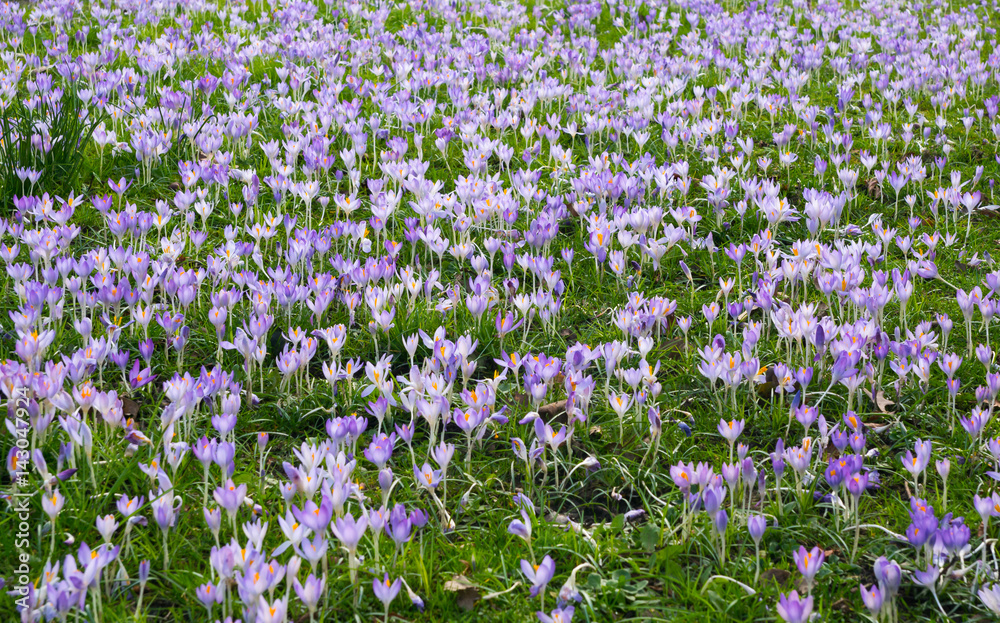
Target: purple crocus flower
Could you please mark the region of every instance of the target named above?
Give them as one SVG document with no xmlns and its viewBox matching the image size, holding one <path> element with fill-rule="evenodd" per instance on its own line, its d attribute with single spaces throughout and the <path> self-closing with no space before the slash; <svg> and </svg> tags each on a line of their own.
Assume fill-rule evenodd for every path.
<svg viewBox="0 0 1000 623">
<path fill-rule="evenodd" d="M 536 615 L 541 623 L 572 623 L 573 616 L 575 609 L 572 605 L 559 609 L 552 610 L 550 614 L 546 614 L 540 611 L 536 613 Z"/>
<path fill-rule="evenodd" d="M 758 547 L 767 527 L 767 519 L 762 515 L 751 515 L 747 520 L 748 530 L 754 542 Z"/>
<path fill-rule="evenodd" d="M 239 508 L 243 503 L 245 499 L 247 488 L 246 484 L 237 485 L 230 479 L 225 482 L 222 486 L 217 487 L 213 495 L 215 500 L 227 513 L 231 520 L 235 520 L 235 516 Z"/>
<path fill-rule="evenodd" d="M 936 592 L 936 584 L 940 574 L 940 569 L 932 563 L 928 563 L 926 569 L 922 570 L 913 571 L 914 578 L 918 584 L 927 588 L 933 592 Z"/>
<path fill-rule="evenodd" d="M 441 470 L 433 470 L 430 464 L 425 462 L 422 468 L 417 468 L 415 464 L 413 467 L 414 475 L 418 485 L 429 490 L 433 490 L 440 484 L 441 474 Z"/>
<path fill-rule="evenodd" d="M 224 596 L 224 592 L 220 590 L 217 586 L 211 583 L 206 583 L 196 588 L 196 595 L 198 599 L 206 609 L 209 619 L 211 616 L 211 612 L 214 605 L 221 603 Z"/>
<path fill-rule="evenodd" d="M 293 576 L 292 585 L 298 598 L 305 605 L 311 616 L 315 613 L 316 609 L 324 591 L 325 581 L 309 573 L 304 584 L 299 583 L 298 579 Z"/>
<path fill-rule="evenodd" d="M 337 519 L 331 529 L 332 532 L 349 552 L 356 553 L 358 545 L 368 526 L 368 517 L 364 514 L 360 515 L 359 519 L 355 520 L 352 515 L 347 514 L 343 517 Z"/>
<path fill-rule="evenodd" d="M 797 592 L 793 590 L 790 594 L 785 595 L 781 595 L 777 607 L 777 611 L 780 617 L 787 623 L 806 623 L 809 619 L 811 615 L 813 607 L 813 597 L 809 596 L 802 600 Z"/>
<path fill-rule="evenodd" d="M 524 508 L 521 508 L 521 520 L 515 519 L 510 522 L 508 529 L 508 533 L 520 537 L 526 542 L 530 544 L 532 529 L 532 525 L 531 520 Z"/>
<path fill-rule="evenodd" d="M 877 619 L 883 605 L 883 597 L 881 592 L 878 587 L 873 585 L 870 589 L 866 589 L 862 583 L 859 587 L 862 599 L 866 607 L 873 617 Z"/>
<path fill-rule="evenodd" d="M 531 584 L 530 593 L 532 597 L 536 597 L 542 592 L 553 577 L 555 572 L 555 566 L 554 562 L 550 556 L 546 555 L 540 563 L 534 565 L 523 559 L 520 562 L 522 572 Z"/>
<path fill-rule="evenodd" d="M 380 581 L 377 577 L 373 581 L 373 592 L 376 598 L 381 601 L 387 614 L 391 602 L 397 597 L 401 587 L 401 579 L 398 578 L 394 581 L 390 581 L 388 573 L 384 573 L 384 578 Z"/>
<path fill-rule="evenodd" d="M 799 571 L 806 580 L 807 592 L 811 590 L 814 579 L 825 559 L 825 553 L 819 547 L 815 547 L 807 551 L 804 546 L 800 546 L 799 550 L 793 553 L 793 557 Z"/>
</svg>

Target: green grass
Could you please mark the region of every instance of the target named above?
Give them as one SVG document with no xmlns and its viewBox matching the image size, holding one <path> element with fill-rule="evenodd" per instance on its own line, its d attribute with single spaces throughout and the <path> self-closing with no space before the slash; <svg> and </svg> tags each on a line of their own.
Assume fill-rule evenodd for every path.
<svg viewBox="0 0 1000 623">
<path fill-rule="evenodd" d="M 516 513 L 510 496 L 522 490 L 545 510 L 533 530 L 533 552 L 555 558 L 557 573 L 544 602 L 548 608 L 572 568 L 585 564 L 576 581 L 586 595 L 574 621 L 740 621 L 774 619 L 773 603 L 799 579 L 791 555 L 801 544 L 830 550 L 813 593 L 824 620 L 861 620 L 857 584 L 872 582 L 871 563 L 883 553 L 905 563 L 913 556 L 883 531 L 864 529 L 856 562 L 849 562 L 852 533 L 835 530 L 830 510 L 820 503 L 800 506 L 789 493 L 762 509 L 779 520 L 762 541 L 760 569 L 791 571 L 788 582 L 761 582 L 752 596 L 722 575 L 752 585 L 754 548 L 742 523 L 731 516 L 727 561 L 718 560 L 708 539 L 708 519 L 702 514 L 690 539 L 676 538 L 681 496 L 668 477 L 669 464 L 705 461 L 719 468 L 728 458 L 728 447 L 714 430 L 720 416 L 713 391 L 696 372 L 696 349 L 712 337 L 700 320 L 701 306 L 716 299 L 718 277 L 735 272 L 723 253 L 674 249 L 663 259 L 661 270 L 630 271 L 631 286 L 596 268 L 583 246 L 585 223 L 562 223 L 551 251 L 571 246 L 577 253 L 571 281 L 565 263 L 556 259 L 568 287 L 555 331 L 546 333 L 536 320 L 523 348 L 512 334 L 504 348 L 560 355 L 577 340 L 592 345 L 623 337 L 611 320 L 631 291 L 678 300 L 677 316 L 696 316 L 688 351 L 676 331 L 657 343 L 648 358 L 662 361 L 664 435 L 658 456 L 639 465 L 648 445 L 645 417 L 631 419 L 619 441 L 617 420 L 601 393 L 601 372 L 590 420 L 573 435 L 573 457 L 596 456 L 602 467 L 590 475 L 581 469 L 557 491 L 552 471 L 531 481 L 509 449 L 512 437 L 531 438 L 531 428 L 515 424 L 530 408 L 515 396 L 524 390 L 510 380 L 501 384 L 498 403 L 508 406 L 511 421 L 475 451 L 471 473 L 462 473 L 463 434 L 449 429 L 447 439 L 459 448 L 449 473 L 449 505 L 458 526 L 444 534 L 433 521 L 387 568 L 393 576 L 401 574 L 428 605 L 422 615 L 406 603 L 405 591 L 391 611 L 405 621 L 526 621 L 539 607 L 522 586 L 503 593 L 522 578 L 517 561 L 531 556 L 524 543 L 506 531 Z M 883 483 L 879 493 L 862 498 L 861 521 L 901 534 L 908 524 L 908 476 L 897 458 L 919 438 L 933 440 L 936 457 L 952 457 L 947 510 L 966 517 L 978 545 L 972 495 L 987 491 L 981 476 L 990 455 L 949 430 L 942 374 L 935 369 L 929 393 L 904 386 L 891 413 L 882 413 L 864 397 L 854 404 L 863 421 L 892 426 L 867 438 Z M 323 438 L 330 391 L 318 370 L 311 371 L 312 390 L 295 397 L 279 390 L 280 373 L 269 363 L 260 404 L 240 411 L 235 482 L 246 483 L 269 523 L 268 548 L 280 543 L 277 519 L 285 510 L 274 484 L 285 478 L 281 465 L 303 441 Z M 174 483 L 183 500 L 179 523 L 170 538 L 172 566 L 162 571 L 159 529 L 153 526 L 132 529 L 132 553 L 120 557 L 133 581 L 139 559 L 152 559 L 154 568 L 139 621 L 204 620 L 194 589 L 210 577 L 207 553 L 215 543 L 201 516 L 201 469 L 189 455 Z M 152 484 L 137 464 L 150 461 L 149 448 L 126 457 L 120 436 L 95 428 L 96 490 L 91 486 L 87 468 L 59 486 L 68 501 L 57 523 L 60 556 L 73 553 L 80 542 L 97 543 L 94 518 L 113 511 L 117 494 L 147 495 Z M 492 377 L 501 349 L 489 312 L 478 329 L 465 309 L 446 315 L 419 307 L 412 315 L 397 314 L 395 330 L 379 346 L 404 363 L 403 336 L 444 325 L 450 338 L 465 330 L 478 339 L 476 379 Z M 993 215 L 976 215 L 967 245 L 962 221 L 955 247 L 938 246 L 936 262 L 944 280 L 967 290 L 982 282 L 987 270 L 964 264 L 973 253 L 996 252 L 1000 236 Z M 787 430 L 787 403 L 741 391 L 737 410 L 749 421 L 744 437 L 758 466 Z M 242 377 L 242 356 L 228 351 L 218 361 L 204 288 L 185 318 L 192 333 L 184 353 L 185 369 L 193 374 L 216 363 Z M 332 590 L 325 620 L 373 620 L 382 616 L 366 571 L 374 550 L 365 539 L 361 606 L 356 611 L 340 553 L 331 559 Z M 965 352 L 964 331 L 952 288 L 940 281 L 920 281 L 907 309 L 911 327 L 944 311 L 956 320 L 950 350 Z M 66 183 L 92 196 L 106 193 L 105 178 L 130 177 L 137 163 L 129 153 L 99 161 L 95 150 L 59 158 L 79 169 L 80 179 Z M 968 140 L 958 137 L 948 163 L 967 179 L 982 164 L 986 181 L 1000 174 L 990 131 L 978 123 Z M 138 183 L 126 197 L 144 211 L 173 196 L 177 159 L 190 157 L 184 148 L 165 154 L 148 184 Z M 813 158 L 828 153 L 822 146 L 798 145 L 799 160 L 787 172 L 772 164 L 768 174 L 782 184 L 782 194 L 801 206 L 802 188 L 815 185 Z M 590 140 L 559 138 L 579 165 L 604 152 L 621 152 L 629 163 L 642 156 L 633 140 L 603 134 Z M 754 107 L 740 122 L 741 135 L 755 137 L 755 156 L 778 157 L 770 134 L 795 120 L 787 109 L 773 123 Z M 711 229 L 719 249 L 744 240 L 767 225 L 751 210 L 743 220 L 728 212 L 729 230 L 719 229 L 706 211 L 700 230 Z M 897 600 L 902 620 L 941 621 L 932 599 L 907 578 Z M 652 137 L 643 150 L 658 162 L 688 159 L 693 181 L 712 171 L 695 149 L 681 145 L 672 154 L 658 138 L 658 124 L 651 123 Z M 465 173 L 460 150 L 453 144 L 445 161 L 428 135 L 423 141 L 429 179 L 449 181 Z M 73 219 L 83 230 L 74 254 L 113 243 L 99 214 L 87 205 Z M 406 448 L 398 445 L 393 467 L 404 483 L 394 490 L 392 501 L 433 511 L 431 499 L 409 486 Z M 138 404 L 137 423 L 151 436 L 159 421 L 163 398 L 158 382 L 131 396 Z M 970 620 L 981 611 L 966 587 L 955 582 L 940 594 L 943 608 L 956 620 Z M 894 203 L 866 194 L 863 174 L 850 219 L 862 225 L 870 214 L 881 213 L 889 226 Z M 188 252 L 189 267 L 203 266 L 208 252 L 223 242 L 223 228 L 234 221 L 221 204 L 210 219 L 209 238 L 199 253 Z M 258 143 L 280 136 L 280 120 L 273 114 L 255 137 L 255 151 L 233 165 L 271 174 Z M 342 356 L 375 359 L 363 304 Z M 826 65 L 806 87 L 816 106 L 835 105 L 834 72 Z M 593 34 L 603 51 L 627 40 L 605 6 Z M 49 551 L 40 502 L 35 498 L 32 565 L 39 570 Z M 220 62 L 197 57 L 180 64 L 174 85 L 224 67 Z M 893 163 L 908 154 L 939 155 L 939 147 L 892 140 L 883 159 Z M 445 584 L 459 574 L 475 585 L 477 596 L 502 593 L 465 611 L 461 594 Z M 174 357 L 164 358 L 162 330 L 152 322 L 149 335 L 158 343 L 153 367 L 163 381 L 175 370 Z M 135 599 L 106 600 L 103 621 L 132 621 Z M 445 254 L 442 284 L 466 283 L 472 272 Z M 272 433 L 263 483 L 257 474 L 254 443 L 261 431 Z M 342 390 L 335 405 L 337 414 L 362 413 L 368 399 Z M 982 377 L 981 364 L 967 357 L 962 372 L 965 398 Z M 253 79 L 275 78 L 281 59 L 265 57 L 252 63 Z M 802 222 L 773 231 L 782 247 L 809 236 Z M 412 10 L 392 10 L 384 29 L 394 34 L 417 19 Z M 12 553 L 13 514 L 0 514 L 0 553 Z M 513 169 L 525 168 L 519 154 L 533 142 L 510 130 L 502 136 L 514 148 Z M 554 28 L 550 15 L 536 22 L 529 2 L 524 16 L 509 20 L 519 28 Z M 64 320 L 55 349 L 68 354 L 82 344 Z M 260 213 L 302 212 L 301 206 L 276 205 L 262 183 Z M 832 425 L 846 405 L 845 395 L 830 395 L 822 410 Z M 377 499 L 376 473 L 360 460 L 356 478 Z M 772 340 L 761 345 L 760 357 L 768 364 L 785 359 L 784 349 Z M 309 311 L 301 307 L 276 327 L 310 326 Z M 730 350 L 738 348 L 742 333 L 715 321 Z M 684 87 L 687 98 L 719 77 L 707 72 Z M 141 336 L 133 327 L 124 331 L 119 346 L 135 353 Z M 337 304 L 327 312 L 325 324 L 348 323 L 348 309 Z M 558 112 L 565 123 L 580 117 L 559 112 L 559 104 L 538 104 L 539 118 Z M 569 192 L 568 184 L 542 173 L 542 185 L 552 192 Z M 931 475 L 926 496 L 939 509 L 940 480 Z M 437 123 L 448 91 L 428 89 L 415 95 L 438 98 Z M 375 169 L 370 137 L 360 187 Z M 347 192 L 347 183 L 326 179 L 324 195 Z M 595 66 L 607 70 L 608 85 L 624 86 L 598 54 Z M 12 293 L 0 299 L 4 312 L 17 310 L 20 302 Z M 156 38 L 167 23 L 143 26 L 141 37 Z M 410 141 L 409 158 L 416 152 L 411 133 L 395 125 L 389 131 Z M 902 255 L 893 249 L 883 270 L 903 267 Z M 677 261 L 690 265 L 695 285 L 693 296 Z M 644 509 L 649 517 L 627 525 L 624 512 Z M 353 37 L 366 37 L 364 21 L 347 23 Z M 0 358 L 15 358 L 12 341 L 0 342 Z M 425 429 L 418 428 L 418 463 L 426 452 Z M 335 134 L 331 154 L 351 144 L 347 137 Z M 928 96 L 919 96 L 920 112 L 934 119 Z M 43 448 L 51 465 L 58 447 L 52 437 Z M 403 207 L 389 230 L 401 240 Z M 575 77 L 572 84 L 579 92 L 592 84 L 591 77 Z M 209 101 L 218 111 L 226 109 L 220 90 Z M 905 205 L 892 226 L 906 232 Z M 926 195 L 919 194 L 916 212 L 928 214 Z M 223 24 L 202 15 L 194 26 L 212 21 L 217 36 Z M 855 137 L 854 150 L 874 147 L 867 139 Z M 546 140 L 537 162 L 548 172 Z M 212 429 L 204 416 L 195 428 L 199 435 Z M 366 100 L 361 117 L 381 112 Z M 529 220 L 523 209 L 515 228 L 525 230 Z M 231 321 L 237 326 L 248 314 L 244 305 Z M 570 519 L 580 530 L 562 526 L 556 515 Z M 456 503 L 468 490 L 468 502 L 460 514 Z M 239 184 L 229 184 L 229 197 L 240 197 Z M 381 563 L 388 564 L 387 541 L 383 538 Z M 891 303 L 886 317 L 898 316 L 898 304 Z M 676 41 L 691 29 L 683 19 Z M 426 22 L 439 28 L 445 23 L 431 15 Z M 147 87 L 147 103 L 156 101 L 155 89 Z M 325 213 L 318 222 L 329 225 L 335 215 Z M 947 116 L 954 123 L 962 113 L 952 109 Z M 377 78 L 362 66 L 361 79 Z M 104 379 L 118 378 L 109 364 Z M 564 398 L 560 389 L 545 402 Z M 695 183 L 692 199 L 704 197 Z M 689 424 L 690 438 L 676 425 Z M 565 474 L 565 452 L 557 470 Z M 368 218 L 366 206 L 354 218 Z M 823 300 L 813 288 L 810 301 Z M 489 171 L 500 170 L 495 156 Z M 96 44 L 93 28 L 87 46 Z"/>
</svg>

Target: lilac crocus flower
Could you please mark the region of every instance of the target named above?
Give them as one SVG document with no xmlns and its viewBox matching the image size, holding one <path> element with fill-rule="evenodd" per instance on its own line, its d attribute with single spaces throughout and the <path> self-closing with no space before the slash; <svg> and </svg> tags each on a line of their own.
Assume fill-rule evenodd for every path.
<svg viewBox="0 0 1000 623">
<path fill-rule="evenodd" d="M 214 605 L 221 603 L 224 596 L 224 592 L 220 590 L 217 586 L 211 583 L 206 583 L 196 588 L 196 595 L 198 599 L 206 609 L 208 617 L 211 618 L 211 612 Z"/>
<path fill-rule="evenodd" d="M 732 420 L 728 422 L 720 419 L 717 428 L 719 433 L 728 441 L 730 448 L 730 461 L 732 461 L 733 450 L 736 440 L 742 434 L 745 424 L 745 420 Z"/>
<path fill-rule="evenodd" d="M 987 588 L 985 586 L 981 589 L 977 593 L 984 605 L 995 615 L 1000 616 L 1000 584 L 994 584 Z"/>
<path fill-rule="evenodd" d="M 373 581 L 373 592 L 376 598 L 381 601 L 384 607 L 386 615 L 386 620 L 388 620 L 388 612 L 390 604 L 399 594 L 401 587 L 401 579 L 398 578 L 394 581 L 390 581 L 388 573 L 384 573 L 384 578 L 380 581 L 377 577 Z"/>
<path fill-rule="evenodd" d="M 508 533 L 522 538 L 525 542 L 530 544 L 532 531 L 532 524 L 526 510 L 522 508 L 521 511 L 521 520 L 515 519 L 510 522 L 508 529 Z"/>
<path fill-rule="evenodd" d="M 546 555 L 540 563 L 533 565 L 523 558 L 520 562 L 521 569 L 525 576 L 531 584 L 530 593 L 532 597 L 536 597 L 542 592 L 553 577 L 555 572 L 555 566 L 554 562 L 550 556 Z"/>
<path fill-rule="evenodd" d="M 256 623 L 286 623 L 288 603 L 288 596 L 268 603 L 263 596 L 258 597 Z"/>
<path fill-rule="evenodd" d="M 362 513 L 357 521 L 352 515 L 346 514 L 343 518 L 338 518 L 331 529 L 334 535 L 349 553 L 349 569 L 351 574 L 352 584 L 357 582 L 357 547 L 368 527 L 368 516 Z"/>
<path fill-rule="evenodd" d="M 304 584 L 299 583 L 298 579 L 293 576 L 292 585 L 298 598 L 305 605 L 311 616 L 315 613 L 316 609 L 324 591 L 325 581 L 309 573 Z"/>
<path fill-rule="evenodd" d="M 800 546 L 799 550 L 793 553 L 793 557 L 799 571 L 806 580 L 807 592 L 811 591 L 814 579 L 825 559 L 825 555 L 822 549 L 815 547 L 807 551 L 804 547 Z"/>
<path fill-rule="evenodd" d="M 924 472 L 930 461 L 932 449 L 930 441 L 924 441 L 918 439 L 915 444 L 915 450 L 916 454 L 908 450 L 905 455 L 902 461 L 904 467 L 911 475 L 915 480 Z"/>
<path fill-rule="evenodd" d="M 235 521 L 235 517 L 238 510 L 245 500 L 247 488 L 247 484 L 236 485 L 230 478 L 221 486 L 216 489 L 213 495 L 216 502 L 225 510 L 232 521 Z"/>
<path fill-rule="evenodd" d="M 793 590 L 790 594 L 785 595 L 781 595 L 777 607 L 777 611 L 782 620 L 788 623 L 807 623 L 811 615 L 813 607 L 813 597 L 809 596 L 802 600 L 797 592 Z"/>
<path fill-rule="evenodd" d="M 873 585 L 871 589 L 867 589 L 863 584 L 859 585 L 862 600 L 873 617 L 877 618 L 883 606 L 883 597 L 881 592 L 878 587 Z"/>
<path fill-rule="evenodd" d="M 751 515 L 747 520 L 748 530 L 755 545 L 759 547 L 760 542 L 767 528 L 767 519 L 762 515 Z"/>
<path fill-rule="evenodd" d="M 926 569 L 914 571 L 913 576 L 917 583 L 932 591 L 932 593 L 936 592 L 936 584 L 940 574 L 940 569 L 932 563 L 928 563 Z"/>
<path fill-rule="evenodd" d="M 550 614 L 546 614 L 540 611 L 536 613 L 537 618 L 539 619 L 540 623 L 572 623 L 575 607 L 570 605 L 560 609 L 552 610 Z"/>
<path fill-rule="evenodd" d="M 440 484 L 441 474 L 441 470 L 433 470 L 430 464 L 425 462 L 422 468 L 417 468 L 415 464 L 413 467 L 414 475 L 418 485 L 429 490 L 433 490 Z"/>
</svg>

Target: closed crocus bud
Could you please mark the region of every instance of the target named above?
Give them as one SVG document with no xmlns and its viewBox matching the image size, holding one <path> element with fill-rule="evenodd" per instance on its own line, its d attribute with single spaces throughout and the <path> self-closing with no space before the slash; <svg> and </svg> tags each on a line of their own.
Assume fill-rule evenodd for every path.
<svg viewBox="0 0 1000 623">
<path fill-rule="evenodd" d="M 407 592 L 413 606 L 417 608 L 419 611 L 423 612 L 425 606 L 424 602 L 420 596 L 413 592 L 409 585 L 404 582 L 404 586 Z"/>
<path fill-rule="evenodd" d="M 947 480 L 950 472 L 950 461 L 946 458 L 941 460 L 937 460 L 935 464 L 937 471 L 943 480 Z"/>
<path fill-rule="evenodd" d="M 412 527 L 417 529 L 421 529 L 426 526 L 429 518 L 426 512 L 421 509 L 415 509 L 409 513 L 409 520 Z"/>
<path fill-rule="evenodd" d="M 148 559 L 140 562 L 138 572 L 140 585 L 144 587 L 148 581 L 150 570 L 150 562 Z"/>
<path fill-rule="evenodd" d="M 993 353 L 990 347 L 984 344 L 981 344 L 976 347 L 975 352 L 976 356 L 980 363 L 988 368 L 992 360 Z"/>
<path fill-rule="evenodd" d="M 725 534 L 728 524 L 728 515 L 725 509 L 721 509 L 713 519 L 713 527 L 718 534 Z"/>
<path fill-rule="evenodd" d="M 878 559 L 874 565 L 874 574 L 879 583 L 883 599 L 887 599 L 891 600 L 896 594 L 901 583 L 902 571 L 899 565 L 893 561 L 890 561 L 883 556 Z"/>
<path fill-rule="evenodd" d="M 379 485 L 383 493 L 387 494 L 393 484 L 394 478 L 393 471 L 387 467 L 379 472 L 378 479 Z"/>
<path fill-rule="evenodd" d="M 302 560 L 300 557 L 293 555 L 286 565 L 286 579 L 290 582 L 292 578 L 296 578 L 297 577 L 302 564 Z"/>
<path fill-rule="evenodd" d="M 762 515 L 751 515 L 747 521 L 748 530 L 754 542 L 758 547 L 767 527 L 767 519 Z"/>
<path fill-rule="evenodd" d="M 209 509 L 204 507 L 203 512 L 206 523 L 217 540 L 218 538 L 222 519 L 221 510 L 218 508 Z"/>
<path fill-rule="evenodd" d="M 269 434 L 266 432 L 260 432 L 257 436 L 257 443 L 258 449 L 262 452 L 264 451 L 268 443 L 269 439 Z"/>
</svg>

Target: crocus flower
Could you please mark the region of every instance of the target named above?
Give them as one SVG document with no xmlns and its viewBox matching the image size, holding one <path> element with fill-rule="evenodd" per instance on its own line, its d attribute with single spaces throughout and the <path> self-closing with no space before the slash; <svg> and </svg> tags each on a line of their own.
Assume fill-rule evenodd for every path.
<svg viewBox="0 0 1000 623">
<path fill-rule="evenodd" d="M 914 578 L 916 582 L 932 591 L 932 593 L 936 593 L 936 584 L 940 574 L 940 569 L 932 563 L 928 563 L 926 568 L 923 570 L 918 570 L 913 572 Z"/>
<path fill-rule="evenodd" d="M 211 583 L 206 583 L 196 588 L 196 595 L 198 599 L 207 610 L 207 615 L 210 619 L 212 608 L 216 604 L 221 603 L 224 597 L 224 593 L 218 587 Z"/>
<path fill-rule="evenodd" d="M 42 506 L 45 513 L 49 516 L 50 520 L 54 522 L 57 517 L 65 505 L 65 497 L 55 488 L 51 493 L 43 496 L 42 499 Z"/>
<path fill-rule="evenodd" d="M 522 572 L 531 584 L 530 593 L 532 597 L 537 597 L 543 591 L 554 575 L 555 569 L 555 564 L 551 557 L 546 555 L 540 563 L 534 565 L 523 559 L 520 562 Z"/>
<path fill-rule="evenodd" d="M 747 520 L 748 530 L 755 545 L 755 583 L 759 573 L 759 545 L 767 527 L 767 519 L 762 515 L 750 515 Z"/>
<path fill-rule="evenodd" d="M 994 584 L 989 587 L 984 587 L 978 591 L 978 595 L 985 606 L 995 615 L 1000 616 L 1000 584 Z"/>
<path fill-rule="evenodd" d="M 793 557 L 799 571 L 806 580 L 807 592 L 811 591 L 814 579 L 825 559 L 825 555 L 822 549 L 815 547 L 807 551 L 804 547 L 800 546 L 799 550 L 793 553 Z"/>
<path fill-rule="evenodd" d="M 727 441 L 730 447 L 730 462 L 733 458 L 733 450 L 736 440 L 742 432 L 745 424 L 745 420 L 732 420 L 729 422 L 720 419 L 717 428 L 719 432 Z"/>
<path fill-rule="evenodd" d="M 349 563 L 352 579 L 352 583 L 356 582 L 357 564 L 357 547 L 368 526 L 368 517 L 364 514 L 360 515 L 359 519 L 356 521 L 352 515 L 346 514 L 345 516 L 337 519 L 331 530 L 344 547 L 349 553 Z"/>
<path fill-rule="evenodd" d="M 813 597 L 809 596 L 804 599 L 800 599 L 799 594 L 794 590 L 789 594 L 785 595 L 781 595 L 777 607 L 777 611 L 782 620 L 788 623 L 807 623 L 811 615 L 813 607 Z"/>
<path fill-rule="evenodd" d="M 247 484 L 241 484 L 237 486 L 230 478 L 221 486 L 216 489 L 213 495 L 216 502 L 225 510 L 232 521 L 235 521 L 235 516 L 238 510 L 243 503 L 246 495 L 247 488 Z"/>
<path fill-rule="evenodd" d="M 515 519 L 510 522 L 508 529 L 508 533 L 518 536 L 523 539 L 530 545 L 531 539 L 532 525 L 531 520 L 525 509 L 521 508 L 521 514 L 522 520 Z"/>
<path fill-rule="evenodd" d="M 883 597 L 881 592 L 878 587 L 873 585 L 870 589 L 866 589 L 864 585 L 859 585 L 862 600 L 873 617 L 877 618 L 883 606 Z"/>
<path fill-rule="evenodd" d="M 574 606 L 569 605 L 559 609 L 552 610 L 550 614 L 546 614 L 540 611 L 536 613 L 536 615 L 541 623 L 572 623 L 572 619 L 574 614 Z"/>
<path fill-rule="evenodd" d="M 298 598 L 306 607 L 311 617 L 315 612 L 324 591 L 325 585 L 325 579 L 319 579 L 311 573 L 307 577 L 304 585 L 299 583 L 298 579 L 293 576 L 292 585 Z"/>
<path fill-rule="evenodd" d="M 269 603 L 261 595 L 258 599 L 257 606 L 257 623 L 286 623 L 288 600 L 287 594 L 285 597 Z"/>
<path fill-rule="evenodd" d="M 401 581 L 398 577 L 395 581 L 391 581 L 387 572 L 381 582 L 377 577 L 373 581 L 373 592 L 376 598 L 384 605 L 385 621 L 388 621 L 388 613 L 391 602 L 396 598 L 401 588 Z"/>
<path fill-rule="evenodd" d="M 432 490 L 436 488 L 440 483 L 441 477 L 441 470 L 433 470 L 429 463 L 425 462 L 422 468 L 413 467 L 414 475 L 418 485 L 427 489 Z"/>
</svg>

